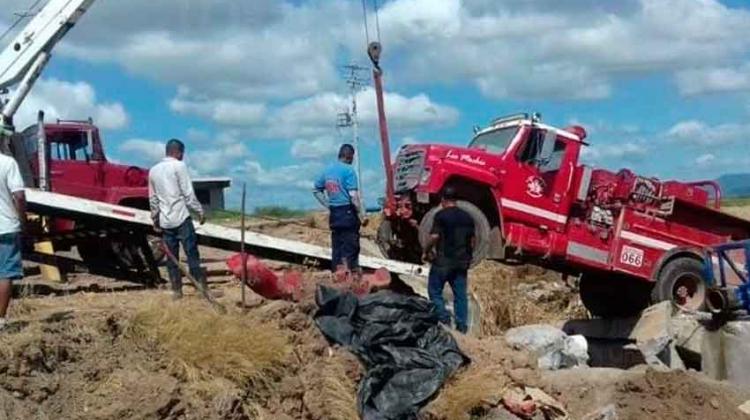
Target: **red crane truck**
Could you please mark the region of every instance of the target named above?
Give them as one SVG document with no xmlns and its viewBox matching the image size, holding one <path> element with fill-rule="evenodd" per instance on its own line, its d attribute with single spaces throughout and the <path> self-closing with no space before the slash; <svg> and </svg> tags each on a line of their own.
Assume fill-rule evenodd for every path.
<svg viewBox="0 0 750 420">
<path fill-rule="evenodd" d="M 475 263 L 489 257 L 508 262 L 533 263 L 568 274 L 580 275 L 580 292 L 583 303 L 593 314 L 601 316 L 625 316 L 641 310 L 651 302 L 671 299 L 683 307 L 696 310 L 703 306 L 705 297 L 700 247 L 750 237 L 750 222 L 720 211 L 721 188 L 713 181 L 691 182 L 664 181 L 637 175 L 625 168 L 617 173 L 580 164 L 579 159 L 583 147 L 587 145 L 585 129 L 579 126 L 558 129 L 542 123 L 538 116 L 519 114 L 495 120 L 485 129 L 477 130 L 468 147 L 433 144 L 408 145 L 401 148 L 392 167 L 378 240 L 386 257 L 417 262 L 438 208 L 440 191 L 448 185 L 455 187 L 461 199 L 459 206 L 471 214 L 476 224 L 477 246 L 475 252 Z"/>
<path fill-rule="evenodd" d="M 148 210 L 148 169 L 109 162 L 106 157 L 99 130 L 92 120 L 84 121 L 57 121 L 51 124 L 41 121 L 37 124 L 29 127 L 22 132 L 11 136 L 8 153 L 16 158 L 27 186 L 46 189 L 53 192 L 106 203 Z M 69 240 L 63 235 L 59 235 L 54 245 L 57 250 L 76 246 L 81 257 L 88 266 L 116 263 L 121 269 L 146 268 L 146 258 L 142 254 L 141 241 L 124 241 L 110 240 L 103 242 L 96 236 L 71 235 Z M 83 226 L 68 219 L 54 218 L 50 229 L 57 234 L 89 230 L 100 230 L 101 226 Z M 150 246 L 157 261 L 163 257 L 155 241 Z M 41 144 L 45 145 L 44 153 L 38 152 Z M 39 167 L 40 158 L 44 163 L 43 169 Z M 41 179 L 45 172 L 48 179 Z"/>
</svg>

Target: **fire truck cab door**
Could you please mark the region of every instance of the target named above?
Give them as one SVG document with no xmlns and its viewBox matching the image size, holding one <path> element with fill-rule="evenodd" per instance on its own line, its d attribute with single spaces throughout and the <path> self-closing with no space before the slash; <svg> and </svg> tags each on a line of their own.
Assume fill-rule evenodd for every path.
<svg viewBox="0 0 750 420">
<path fill-rule="evenodd" d="M 569 148 L 566 141 L 558 136 L 556 130 L 532 127 L 514 152 L 513 158 L 508 167 L 506 178 L 502 191 L 501 203 L 504 215 L 509 220 L 518 220 L 528 224 L 561 229 L 567 221 L 567 212 L 565 196 L 572 176 L 572 169 L 566 158 L 571 154 L 566 152 Z"/>
</svg>

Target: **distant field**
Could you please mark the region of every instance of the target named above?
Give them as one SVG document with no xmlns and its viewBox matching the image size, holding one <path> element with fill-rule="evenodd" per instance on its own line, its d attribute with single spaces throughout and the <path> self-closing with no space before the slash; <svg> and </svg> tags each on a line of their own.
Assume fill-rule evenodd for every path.
<svg viewBox="0 0 750 420">
<path fill-rule="evenodd" d="M 728 207 L 749 206 L 750 206 L 750 197 L 741 197 L 737 198 L 726 198 L 722 200 L 722 206 Z"/>
<path fill-rule="evenodd" d="M 722 200 L 722 206 L 725 211 L 736 216 L 741 217 L 746 219 L 750 219 L 750 197 L 743 197 L 739 198 L 727 198 Z"/>
<path fill-rule="evenodd" d="M 285 219 L 294 219 L 303 217 L 308 215 L 312 212 L 302 210 L 290 209 L 285 207 L 275 206 L 269 207 L 258 207 L 253 212 L 247 214 L 248 218 L 256 217 L 257 218 L 268 218 L 284 220 Z M 209 212 L 207 216 L 208 220 L 215 223 L 223 224 L 235 222 L 239 222 L 241 216 L 241 212 L 233 210 L 215 210 Z"/>
</svg>

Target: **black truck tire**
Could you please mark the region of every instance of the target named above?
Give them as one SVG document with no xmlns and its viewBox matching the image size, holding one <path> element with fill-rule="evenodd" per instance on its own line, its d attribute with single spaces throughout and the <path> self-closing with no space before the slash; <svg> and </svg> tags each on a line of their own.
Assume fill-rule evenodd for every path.
<svg viewBox="0 0 750 420">
<path fill-rule="evenodd" d="M 703 274 L 703 263 L 696 258 L 688 257 L 678 257 L 665 265 L 660 272 L 651 296 L 654 303 L 670 300 L 677 306 L 683 309 L 694 311 L 705 309 L 706 291 L 706 283 Z"/>
<path fill-rule="evenodd" d="M 633 316 L 638 314 L 649 305 L 651 292 L 653 285 L 647 282 L 613 274 L 598 274 L 584 273 L 580 280 L 580 295 L 582 303 L 593 316 L 604 318 L 617 318 Z"/>
<path fill-rule="evenodd" d="M 382 221 L 378 228 L 376 242 L 383 257 L 400 261 L 416 264 L 421 264 L 421 247 L 416 233 L 406 232 L 407 237 L 398 237 L 394 232 L 393 222 L 387 219 Z"/>
<path fill-rule="evenodd" d="M 491 239 L 491 228 L 486 216 L 477 206 L 467 201 L 459 200 L 457 206 L 468 213 L 473 219 L 475 226 L 475 245 L 472 262 L 472 266 L 477 265 L 489 255 Z M 441 206 L 436 206 L 426 213 L 419 225 L 419 241 L 423 249 L 429 239 L 435 216 L 442 208 Z"/>
</svg>

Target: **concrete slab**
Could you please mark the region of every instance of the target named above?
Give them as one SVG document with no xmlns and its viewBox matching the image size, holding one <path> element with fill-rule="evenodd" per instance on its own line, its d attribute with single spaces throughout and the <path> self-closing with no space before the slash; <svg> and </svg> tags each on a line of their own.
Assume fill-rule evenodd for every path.
<svg viewBox="0 0 750 420">
<path fill-rule="evenodd" d="M 702 351 L 703 360 L 702 369 L 710 378 L 721 380 L 725 380 L 741 386 L 750 388 L 750 322 L 744 321 L 731 321 L 715 331 L 707 331 L 704 336 Z"/>
</svg>

